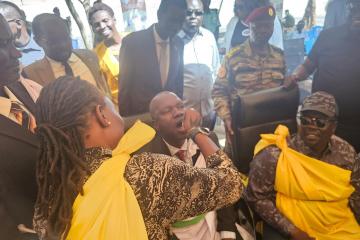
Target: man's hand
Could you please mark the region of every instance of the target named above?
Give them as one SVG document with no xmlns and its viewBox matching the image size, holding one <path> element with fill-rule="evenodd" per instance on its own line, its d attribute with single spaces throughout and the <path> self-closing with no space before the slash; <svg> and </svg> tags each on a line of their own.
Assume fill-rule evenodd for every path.
<svg viewBox="0 0 360 240">
<path fill-rule="evenodd" d="M 298 80 L 298 76 L 294 74 L 292 75 L 290 75 L 286 77 L 285 78 L 283 85 L 284 88 L 286 89 L 290 89 L 296 86 Z"/>
<path fill-rule="evenodd" d="M 195 110 L 192 108 L 185 110 L 185 114 L 183 122 L 183 127 L 186 132 L 189 133 L 191 129 L 196 128 L 194 127 L 198 127 L 201 125 L 201 121 L 202 119 L 200 113 L 199 113 Z"/>
<path fill-rule="evenodd" d="M 228 143 L 232 144 L 232 137 L 234 134 L 234 132 L 232 128 L 232 119 L 230 118 L 226 118 L 224 121 L 226 135 L 226 139 Z"/>
<path fill-rule="evenodd" d="M 307 233 L 297 228 L 296 228 L 290 233 L 291 237 L 291 240 L 315 240 L 315 238 L 310 237 Z"/>
</svg>

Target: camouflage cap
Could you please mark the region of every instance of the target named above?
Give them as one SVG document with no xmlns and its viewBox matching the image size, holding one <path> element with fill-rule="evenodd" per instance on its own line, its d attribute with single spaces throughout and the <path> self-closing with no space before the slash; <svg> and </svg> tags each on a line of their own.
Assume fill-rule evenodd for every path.
<svg viewBox="0 0 360 240">
<path fill-rule="evenodd" d="M 331 118 L 336 117 L 338 116 L 339 112 L 337 104 L 335 98 L 330 94 L 326 92 L 321 91 L 317 92 L 316 92 L 309 96 L 305 98 L 302 104 L 300 112 L 309 111 L 309 110 L 314 111 L 316 111 L 322 113 Z"/>
</svg>

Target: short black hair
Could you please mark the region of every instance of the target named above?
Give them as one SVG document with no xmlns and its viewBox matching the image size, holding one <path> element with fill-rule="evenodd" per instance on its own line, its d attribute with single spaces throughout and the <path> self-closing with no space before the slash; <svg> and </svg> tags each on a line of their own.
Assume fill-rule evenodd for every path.
<svg viewBox="0 0 360 240">
<path fill-rule="evenodd" d="M 104 11 L 108 12 L 111 17 L 114 17 L 114 12 L 112 8 L 106 4 L 99 1 L 96 1 L 90 9 L 88 13 L 88 20 L 91 25 L 91 19 L 94 14 L 99 11 Z"/>
<path fill-rule="evenodd" d="M 11 2 L 7 1 L 0 1 L 0 8 L 6 9 L 7 8 L 11 8 L 15 10 L 16 10 L 17 13 L 21 20 L 26 21 L 26 15 L 24 11 L 20 9 L 17 5 Z"/>
<path fill-rule="evenodd" d="M 160 5 L 158 9 L 158 13 L 163 13 L 167 11 L 170 6 L 176 6 L 181 8 L 185 10 L 187 9 L 187 5 L 186 0 L 161 0 L 161 1 Z"/>
<path fill-rule="evenodd" d="M 58 16 L 54 14 L 47 13 L 43 13 L 38 15 L 33 19 L 32 25 L 32 29 L 35 37 L 38 38 L 44 35 L 44 31 L 43 27 L 45 22 L 49 23 L 59 22 L 60 24 L 62 23 L 67 30 L 69 30 L 65 20 Z"/>
</svg>

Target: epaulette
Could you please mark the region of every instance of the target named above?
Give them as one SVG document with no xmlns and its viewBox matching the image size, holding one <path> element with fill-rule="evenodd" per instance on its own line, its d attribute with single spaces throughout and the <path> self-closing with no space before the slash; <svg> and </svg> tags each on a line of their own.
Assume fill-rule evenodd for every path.
<svg viewBox="0 0 360 240">
<path fill-rule="evenodd" d="M 228 59 L 234 56 L 236 52 L 237 52 L 241 49 L 241 45 L 239 45 L 239 46 L 231 48 L 227 54 L 226 53 L 226 58 L 228 58 Z"/>
<path fill-rule="evenodd" d="M 278 54 L 284 55 L 284 51 L 280 48 L 276 46 L 272 45 L 271 46 L 275 52 L 280 53 Z"/>
</svg>

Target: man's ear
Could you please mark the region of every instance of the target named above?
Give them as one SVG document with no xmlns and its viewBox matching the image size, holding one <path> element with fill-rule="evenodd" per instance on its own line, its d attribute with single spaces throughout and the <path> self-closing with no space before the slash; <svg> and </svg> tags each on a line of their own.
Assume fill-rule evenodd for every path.
<svg viewBox="0 0 360 240">
<path fill-rule="evenodd" d="M 95 116 L 97 120 L 101 127 L 105 128 L 110 126 L 111 124 L 111 122 L 107 119 L 105 115 L 104 107 L 105 106 L 97 105 L 95 111 Z"/>
</svg>

